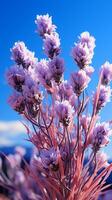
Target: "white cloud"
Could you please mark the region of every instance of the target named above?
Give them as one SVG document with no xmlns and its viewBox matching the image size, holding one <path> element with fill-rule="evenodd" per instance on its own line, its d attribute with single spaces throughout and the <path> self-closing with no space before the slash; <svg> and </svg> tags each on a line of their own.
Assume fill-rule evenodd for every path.
<svg viewBox="0 0 112 200">
<path fill-rule="evenodd" d="M 2 147 L 13 146 L 15 144 L 13 140 L 12 142 L 11 140 L 4 137 L 5 138 L 1 137 L 3 138 L 0 138 L 0 147 Z"/>
<path fill-rule="evenodd" d="M 17 145 L 28 145 L 29 143 L 25 140 L 27 137 L 26 129 L 23 124 L 19 121 L 0 121 L 0 147 L 3 147 Z"/>
<path fill-rule="evenodd" d="M 0 121 L 0 135 L 2 133 L 17 134 L 23 133 L 27 131 L 26 130 L 24 126 L 21 122 L 17 121 Z"/>
</svg>

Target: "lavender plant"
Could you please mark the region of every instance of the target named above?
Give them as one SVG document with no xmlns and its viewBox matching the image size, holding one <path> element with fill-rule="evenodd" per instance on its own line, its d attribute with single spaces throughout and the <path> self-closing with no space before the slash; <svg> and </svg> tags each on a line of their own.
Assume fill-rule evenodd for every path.
<svg viewBox="0 0 112 200">
<path fill-rule="evenodd" d="M 91 80 L 91 76 L 95 69 L 91 66 L 95 45 L 95 38 L 87 32 L 83 32 L 80 36 L 77 43 L 74 44 L 71 55 L 77 66 L 77 71 L 71 74 L 70 80 L 65 80 L 64 75 L 65 65 L 64 61 L 60 56 L 61 51 L 59 34 L 56 31 L 57 27 L 52 23 L 52 19 L 48 14 L 46 15 L 37 16 L 35 22 L 37 26 L 37 31 L 43 41 L 43 49 L 47 58 L 39 60 L 35 57 L 35 54 L 28 50 L 23 42 L 17 42 L 11 50 L 12 54 L 12 58 L 15 63 L 16 64 L 7 71 L 7 80 L 10 86 L 14 89 L 14 93 L 9 99 L 9 103 L 13 109 L 25 118 L 32 126 L 25 125 L 26 127 L 30 142 L 34 144 L 36 148 L 35 156 L 32 159 L 32 165 L 27 167 L 30 175 L 36 183 L 39 193 L 40 199 L 47 200 L 97 200 L 104 189 L 110 186 L 104 185 L 112 169 L 112 164 L 108 164 L 105 154 L 100 150 L 109 143 L 109 138 L 112 134 L 110 122 L 100 122 L 101 109 L 111 100 L 111 92 L 110 83 L 112 79 L 112 64 L 106 62 L 101 68 L 99 82 L 96 90 L 92 96 L 87 96 L 85 92 L 88 85 Z M 92 111 L 89 112 L 89 103 L 92 99 Z"/>
</svg>

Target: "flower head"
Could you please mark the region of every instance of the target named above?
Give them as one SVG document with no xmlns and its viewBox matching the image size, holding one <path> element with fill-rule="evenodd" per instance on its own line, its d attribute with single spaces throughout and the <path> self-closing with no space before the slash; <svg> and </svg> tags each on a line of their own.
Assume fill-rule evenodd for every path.
<svg viewBox="0 0 112 200">
<path fill-rule="evenodd" d="M 49 35 L 47 34 L 45 35 L 44 44 L 43 48 L 45 53 L 48 57 L 52 59 L 54 57 L 58 55 L 59 55 L 60 51 L 60 42 L 59 35 L 56 33 Z"/>
<path fill-rule="evenodd" d="M 21 65 L 20 67 L 16 65 L 15 65 L 11 67 L 8 71 L 6 75 L 7 76 L 7 80 L 10 86 L 11 85 L 15 90 L 16 88 L 16 90 L 21 92 L 22 90 L 22 86 L 24 85 L 26 76 L 27 76 L 27 72 L 24 71 Z"/>
<path fill-rule="evenodd" d="M 84 70 L 89 77 L 91 76 L 94 71 L 94 68 L 92 66 L 88 66 L 84 68 Z"/>
<path fill-rule="evenodd" d="M 69 100 L 70 98 L 73 94 L 73 89 L 70 83 L 66 80 L 67 81 L 62 81 L 62 82 L 59 86 L 59 95 L 62 100 Z"/>
<path fill-rule="evenodd" d="M 101 82 L 103 85 L 108 85 L 112 79 L 112 64 L 108 63 L 110 62 L 105 62 L 103 66 L 102 64 L 101 71 L 101 75 L 102 76 L 101 79 L 102 77 Z"/>
<path fill-rule="evenodd" d="M 31 79 L 32 80 L 28 79 L 27 79 L 23 88 L 23 93 L 25 100 L 26 104 L 26 108 L 29 115 L 34 118 L 37 116 L 39 108 L 39 106 L 41 103 L 43 98 L 42 94 L 39 90 L 38 84 Z"/>
<path fill-rule="evenodd" d="M 99 96 L 97 104 L 96 112 L 98 112 L 102 109 L 101 108 L 105 106 L 107 102 L 110 102 L 111 94 L 111 90 L 110 86 L 106 86 L 108 87 L 101 85 L 100 88 Z M 95 103 L 96 99 L 96 92 L 93 97 L 93 103 Z"/>
<path fill-rule="evenodd" d="M 24 43 L 25 42 L 16 42 L 12 49 L 11 50 L 12 54 L 12 58 L 18 65 L 22 65 L 24 69 L 25 67 L 27 70 L 29 66 L 32 66 L 36 64 L 37 60 L 34 56 L 34 52 L 32 52 L 29 50 L 27 48 Z"/>
<path fill-rule="evenodd" d="M 68 126 L 72 119 L 73 113 L 74 112 L 72 107 L 68 101 L 66 100 L 65 100 L 61 102 L 57 101 L 55 105 L 55 107 L 56 113 L 59 118 L 59 121 L 65 125 L 66 126 Z"/>
<path fill-rule="evenodd" d="M 35 21 L 35 22 L 37 26 L 39 35 L 43 37 L 44 37 L 45 34 L 49 34 L 49 35 L 53 32 L 55 31 L 56 27 L 56 26 L 52 24 L 52 17 L 48 17 L 50 16 L 47 14 L 45 15 L 37 15 L 37 17 Z"/>
<path fill-rule="evenodd" d="M 8 102 L 13 109 L 21 114 L 24 112 L 25 108 L 25 100 L 23 96 L 19 93 L 15 92 L 14 94 L 9 97 Z"/>
<path fill-rule="evenodd" d="M 108 123 L 100 123 L 102 124 L 97 124 L 93 131 L 92 139 L 93 149 L 96 151 L 98 151 L 100 147 L 102 147 L 106 145 L 106 143 L 107 145 L 109 141 L 109 137 L 112 133 L 112 131 L 111 131 Z"/>
<path fill-rule="evenodd" d="M 58 154 L 56 150 L 52 147 L 53 148 L 51 148 L 48 150 L 43 149 L 43 150 L 40 151 L 40 156 L 42 164 L 45 169 L 50 169 L 54 171 L 57 171 L 58 169 Z"/>
<path fill-rule="evenodd" d="M 90 80 L 90 78 L 86 73 L 84 70 L 81 70 L 77 72 L 72 74 L 71 77 L 71 82 L 74 92 L 78 95 L 80 95 L 87 86 Z"/>
<path fill-rule="evenodd" d="M 45 86 L 48 85 L 46 86 L 51 86 L 51 77 L 52 79 L 51 73 L 49 69 L 48 62 L 46 59 L 41 59 L 41 61 L 37 63 L 37 64 L 35 71 L 36 75 L 37 73 L 37 77 L 40 83 Z"/>
<path fill-rule="evenodd" d="M 91 35 L 87 32 L 84 32 L 80 35 L 79 40 L 79 41 L 72 50 L 72 55 L 78 66 L 82 69 L 92 63 L 91 62 L 91 61 L 93 57 L 94 53 L 95 44 L 95 40 L 93 36 L 89 36 Z"/>
<path fill-rule="evenodd" d="M 85 32 L 81 33 L 81 34 L 79 38 L 80 42 L 83 44 L 87 44 L 87 47 L 91 50 L 89 51 L 93 52 L 93 50 L 95 47 L 95 38 L 92 36 L 91 36 L 89 32 Z"/>
<path fill-rule="evenodd" d="M 56 57 L 54 58 L 52 58 L 54 59 L 49 62 L 49 69 L 52 75 L 52 76 L 57 83 L 59 83 L 63 74 L 64 70 L 64 60 L 60 58 Z"/>
</svg>

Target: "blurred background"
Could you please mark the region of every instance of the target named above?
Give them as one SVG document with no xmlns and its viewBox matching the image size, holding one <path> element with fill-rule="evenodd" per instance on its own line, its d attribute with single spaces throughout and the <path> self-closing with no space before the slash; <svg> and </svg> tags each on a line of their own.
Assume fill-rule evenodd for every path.
<svg viewBox="0 0 112 200">
<path fill-rule="evenodd" d="M 37 14 L 47 14 L 47 13 L 53 17 L 53 23 L 57 25 L 58 29 L 57 30 L 60 35 L 62 51 L 61 56 L 64 57 L 66 65 L 65 79 L 69 78 L 71 71 L 75 71 L 77 68 L 72 59 L 70 54 L 72 46 L 77 40 L 78 35 L 84 31 L 89 31 L 96 39 L 96 43 L 95 54 L 92 65 L 95 69 L 89 88 L 91 88 L 91 95 L 93 89 L 96 88 L 98 80 L 100 66 L 107 60 L 112 63 L 112 1 L 110 0 L 107 1 L 103 0 L 68 0 L 18 0 L 0 0 L 0 67 L 0 132 L 0 150 L 5 152 L 12 151 L 15 145 L 20 145 L 26 147 L 27 149 L 31 147 L 31 145 L 26 139 L 26 131 L 22 123 L 21 124 L 22 118 L 16 112 L 11 109 L 7 102 L 7 100 L 12 91 L 6 82 L 5 75 L 7 70 L 13 63 L 10 58 L 11 56 L 10 49 L 16 41 L 24 41 L 26 45 L 30 50 L 35 51 L 36 55 L 39 59 L 45 57 L 42 48 L 42 42 L 41 38 L 37 35 L 36 30 L 36 26 L 34 22 Z M 101 113 L 102 116 L 101 121 L 108 120 L 112 120 L 112 103 L 109 103 L 103 110 Z M 112 140 L 109 145 L 104 150 L 108 155 L 110 161 L 112 158 Z"/>
</svg>

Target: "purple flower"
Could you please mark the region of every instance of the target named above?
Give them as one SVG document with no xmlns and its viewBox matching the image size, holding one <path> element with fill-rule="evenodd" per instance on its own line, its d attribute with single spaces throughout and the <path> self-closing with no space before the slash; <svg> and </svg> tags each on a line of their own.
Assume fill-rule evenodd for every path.
<svg viewBox="0 0 112 200">
<path fill-rule="evenodd" d="M 73 109 L 69 102 L 70 101 L 65 100 L 61 102 L 57 101 L 56 100 L 55 108 L 56 114 L 59 118 L 59 121 L 65 125 L 66 126 L 68 126 L 72 119 L 74 110 Z"/>
<path fill-rule="evenodd" d="M 91 119 L 91 117 L 86 115 L 82 115 L 80 119 L 80 124 L 85 131 L 88 131 L 88 129 Z"/>
<path fill-rule="evenodd" d="M 51 78 L 51 73 L 48 66 L 48 61 L 46 59 L 42 59 L 41 61 L 37 63 L 37 64 L 35 72 L 37 75 L 37 77 L 41 84 L 45 86 L 48 85 L 46 86 L 51 86 L 51 80 L 52 76 Z"/>
<path fill-rule="evenodd" d="M 43 37 L 44 37 L 45 34 L 49 34 L 49 35 L 53 32 L 55 31 L 56 27 L 56 26 L 52 24 L 52 17 L 48 17 L 50 16 L 47 14 L 45 15 L 37 15 L 37 17 L 35 21 L 35 22 L 37 26 L 39 35 Z"/>
<path fill-rule="evenodd" d="M 99 98 L 97 104 L 96 112 L 99 112 L 100 109 L 105 106 L 107 102 L 110 102 L 111 93 L 111 89 L 110 86 L 106 86 L 108 87 L 101 85 L 100 87 Z M 95 103 L 96 99 L 96 92 L 93 97 L 93 103 Z"/>
<path fill-rule="evenodd" d="M 9 97 L 8 102 L 13 109 L 21 114 L 24 112 L 25 108 L 25 100 L 23 96 L 19 93 L 15 92 L 17 93 L 15 93 L 11 96 Z"/>
<path fill-rule="evenodd" d="M 16 89 L 16 90 L 21 92 L 22 90 L 22 86 L 23 86 L 25 82 L 25 78 L 27 75 L 27 74 L 23 69 L 21 65 L 20 67 L 16 65 L 14 66 L 13 66 L 8 70 L 7 75 L 6 73 L 8 83 L 15 89 Z"/>
<path fill-rule="evenodd" d="M 34 66 L 36 64 L 37 60 L 34 56 L 34 52 L 29 51 L 25 45 L 24 42 L 16 42 L 12 49 L 11 50 L 12 54 L 12 58 L 18 65 L 22 65 L 24 69 L 25 67 L 27 70 L 29 66 Z"/>
<path fill-rule="evenodd" d="M 71 82 L 73 89 L 76 94 L 76 95 L 80 95 L 86 87 L 87 87 L 90 80 L 90 79 L 89 75 L 88 77 L 85 71 L 83 70 L 81 70 L 77 72 L 72 74 L 71 77 Z"/>
<path fill-rule="evenodd" d="M 96 151 L 98 151 L 100 147 L 102 147 L 106 145 L 106 143 L 107 145 L 109 141 L 109 137 L 112 133 L 112 131 L 111 131 L 108 123 L 102 123 L 100 124 L 101 123 L 97 124 L 98 125 L 94 128 L 92 136 L 92 141 L 93 149 Z"/>
<path fill-rule="evenodd" d="M 89 32 L 84 32 L 82 33 L 81 34 L 79 38 L 80 42 L 83 44 L 87 44 L 87 45 L 91 52 L 93 52 L 93 51 L 95 47 L 95 39 L 92 35 L 91 37 Z"/>
<path fill-rule="evenodd" d="M 69 82 L 66 80 L 67 81 L 62 81 L 62 82 L 59 86 L 59 92 L 58 90 L 59 95 L 62 100 L 69 100 L 70 98 L 73 94 L 73 89 Z"/>
<path fill-rule="evenodd" d="M 84 68 L 84 70 L 89 77 L 91 76 L 94 71 L 94 68 L 92 66 L 88 66 Z"/>
<path fill-rule="evenodd" d="M 45 53 L 48 57 L 52 59 L 54 57 L 58 55 L 59 55 L 60 51 L 60 41 L 59 36 L 56 32 L 55 34 L 48 35 L 48 34 L 45 35 L 44 44 L 43 48 Z"/>
<path fill-rule="evenodd" d="M 104 85 L 108 85 L 112 79 L 112 64 L 108 63 L 110 62 L 105 62 L 103 66 L 102 64 L 101 71 L 101 77 L 102 75 L 101 83 Z"/>
<path fill-rule="evenodd" d="M 31 79 L 32 80 L 28 79 L 27 79 L 24 86 L 23 87 L 23 94 L 25 98 L 26 105 L 26 109 L 29 115 L 34 118 L 37 116 L 39 108 L 39 106 L 41 103 L 43 98 L 42 94 L 39 90 L 38 84 Z"/>
<path fill-rule="evenodd" d="M 42 164 L 45 169 L 49 169 L 50 171 L 50 169 L 54 171 L 57 171 L 59 166 L 58 165 L 58 154 L 56 150 L 52 147 L 53 148 L 51 148 L 48 150 L 44 149 L 40 151 L 40 156 Z"/>
<path fill-rule="evenodd" d="M 37 100 L 38 99 L 39 91 L 39 87 L 37 83 L 38 82 L 35 82 L 31 79 L 28 77 L 25 81 L 25 85 L 23 87 L 23 94 L 26 100 L 30 102 L 33 101 Z"/>
<path fill-rule="evenodd" d="M 73 58 L 76 62 L 78 66 L 82 69 L 90 64 L 94 54 L 95 42 L 95 41 L 94 37 L 90 36 L 91 35 L 87 32 L 83 32 L 80 36 L 79 38 L 79 42 L 75 44 L 75 46 L 72 50 L 72 54 Z"/>
<path fill-rule="evenodd" d="M 49 68 L 52 75 L 52 76 L 57 83 L 59 83 L 63 74 L 64 70 L 64 60 L 60 58 L 56 57 L 54 58 L 52 58 L 54 59 L 49 62 Z"/>
</svg>

